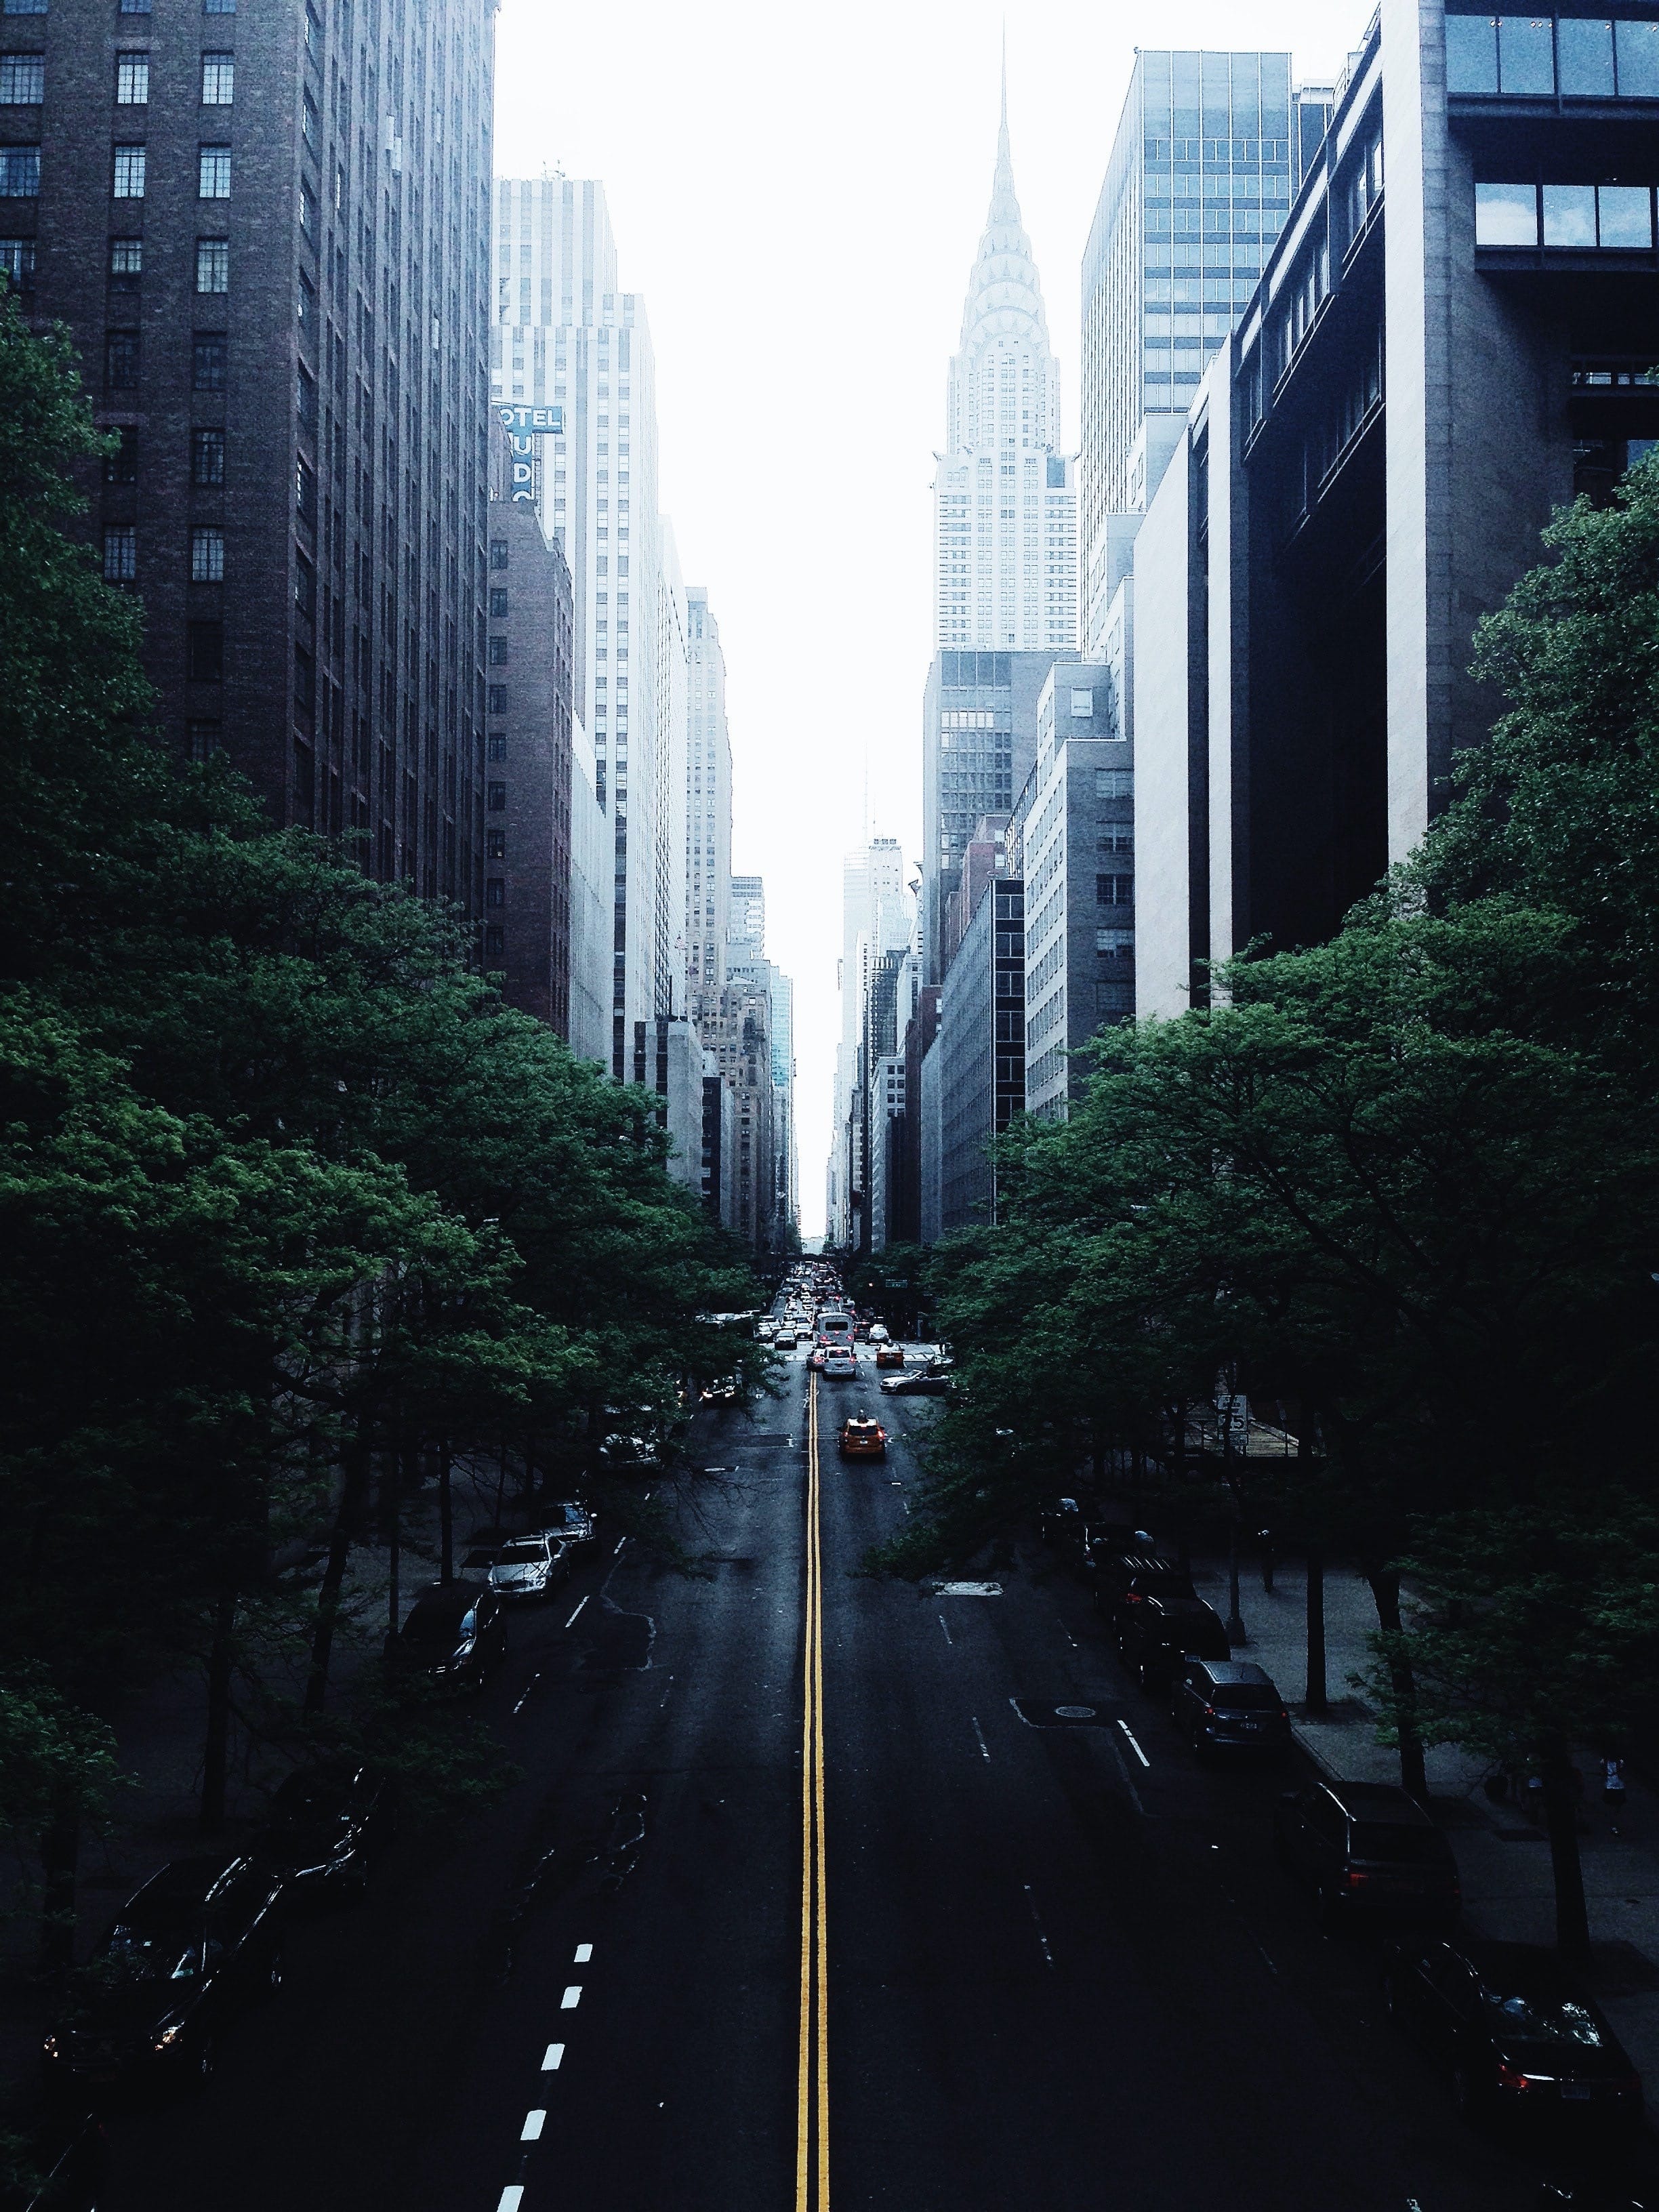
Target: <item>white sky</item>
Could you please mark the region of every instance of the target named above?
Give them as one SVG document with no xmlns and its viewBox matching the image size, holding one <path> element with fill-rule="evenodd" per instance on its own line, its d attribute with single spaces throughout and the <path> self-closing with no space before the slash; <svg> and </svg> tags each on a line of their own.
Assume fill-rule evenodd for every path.
<svg viewBox="0 0 1659 2212">
<path fill-rule="evenodd" d="M 1006 21 L 1014 172 L 1062 368 L 1065 441 L 1077 444 L 1078 274 L 1136 46 L 1289 48 L 1302 81 L 1328 80 L 1367 21 L 1374 0 L 1164 0 L 1157 8 L 1066 0 L 845 0 L 835 9 L 765 0 L 635 0 L 629 7 L 505 0 L 498 19 L 496 165 L 501 174 L 597 177 L 607 189 L 623 288 L 644 295 L 657 357 L 662 504 L 673 522 L 687 580 L 708 584 L 727 659 L 735 770 L 734 868 L 766 879 L 769 955 L 794 977 L 803 1233 L 821 1230 L 836 1036 L 842 854 L 860 840 L 866 775 L 872 827 L 921 857 L 921 692 L 931 651 L 931 456 L 943 433 L 945 374 L 990 191 L 997 117 L 999 38 Z"/>
</svg>

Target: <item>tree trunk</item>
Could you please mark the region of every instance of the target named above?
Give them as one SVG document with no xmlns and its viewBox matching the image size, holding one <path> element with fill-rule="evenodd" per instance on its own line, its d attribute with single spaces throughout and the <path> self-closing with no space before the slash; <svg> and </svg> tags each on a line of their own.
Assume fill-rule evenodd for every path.
<svg viewBox="0 0 1659 2212">
<path fill-rule="evenodd" d="M 441 1447 L 439 1481 L 439 1509 L 441 1542 L 441 1582 L 447 1585 L 453 1581 L 453 1536 L 452 1484 L 453 1455 L 449 1441 L 446 1438 Z"/>
<path fill-rule="evenodd" d="M 1325 1613 L 1325 1562 L 1322 1547 L 1310 1543 L 1307 1549 L 1306 1581 L 1306 1680 L 1304 1706 L 1309 1714 L 1324 1716 L 1328 1711 Z"/>
<path fill-rule="evenodd" d="M 1414 1712 L 1414 1680 L 1409 1662 L 1391 1651 L 1387 1663 L 1398 1711 L 1399 1751 L 1401 1787 L 1427 1810 L 1429 1802 L 1424 1747 L 1411 1718 Z M 1382 1570 L 1367 1573 L 1382 1630 L 1396 1636 L 1402 1629 L 1400 1600 L 1400 1577 L 1396 1571 Z"/>
<path fill-rule="evenodd" d="M 1589 1944 L 1587 1908 L 1577 1830 L 1576 1792 L 1569 1746 L 1559 1739 L 1547 1748 L 1541 1767 L 1555 1899 L 1557 1948 L 1565 1955 L 1581 1960 L 1588 1957 Z"/>
<path fill-rule="evenodd" d="M 234 1633 L 240 1591 L 228 1577 L 216 1602 L 208 1666 L 206 1722 L 199 1826 L 204 1834 L 216 1833 L 224 1826 L 227 1811 L 228 1756 L 231 1724 L 231 1692 L 234 1659 Z"/>
<path fill-rule="evenodd" d="M 343 1455 L 341 1493 L 319 1596 L 318 1612 L 303 1707 L 306 1717 L 316 1717 L 324 1709 L 341 1593 L 352 1544 L 359 1527 L 367 1493 L 369 1468 L 369 1450 L 366 1435 L 360 1430 Z"/>
</svg>

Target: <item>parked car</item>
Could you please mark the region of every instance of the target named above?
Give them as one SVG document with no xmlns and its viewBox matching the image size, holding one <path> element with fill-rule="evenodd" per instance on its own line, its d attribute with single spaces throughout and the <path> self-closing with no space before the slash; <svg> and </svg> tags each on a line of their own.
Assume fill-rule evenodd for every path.
<svg viewBox="0 0 1659 2212">
<path fill-rule="evenodd" d="M 549 1595 L 568 1570 L 568 1553 L 563 1540 L 544 1533 L 520 1535 L 501 1547 L 489 1571 L 489 1588 L 507 1602 L 531 1601 Z"/>
<path fill-rule="evenodd" d="M 1391 2018 L 1415 2036 L 1445 2072 L 1455 2104 L 1465 2115 L 1528 2125 L 1580 2126 L 1597 2139 L 1633 2132 L 1643 2114 L 1642 2083 L 1632 2062 L 1592 1998 L 1547 1948 L 1467 1938 L 1452 1942 L 1401 1938 L 1385 1948 L 1382 1984 L 1385 2008 Z"/>
<path fill-rule="evenodd" d="M 239 2010 L 279 1989 L 283 1972 L 283 1883 L 280 1875 L 248 1856 L 219 1855 L 172 1862 L 133 1894 L 77 1982 L 74 2000 L 44 2046 L 48 2081 L 58 2091 L 96 2099 L 100 2092 L 142 2084 L 204 2087 L 215 2070 L 222 2036 Z"/>
<path fill-rule="evenodd" d="M 902 1371 L 906 1365 L 905 1354 L 902 1346 L 887 1339 L 884 1339 L 877 1343 L 874 1356 L 874 1364 L 877 1370 L 895 1369 Z"/>
<path fill-rule="evenodd" d="M 507 1633 L 501 1597 L 490 1586 L 458 1583 L 432 1585 L 422 1593 L 403 1623 L 397 1643 L 398 1656 L 438 1682 L 465 1688 L 481 1688 L 488 1673 L 507 1657 Z"/>
<path fill-rule="evenodd" d="M 659 1472 L 665 1463 L 661 1449 L 653 1440 L 638 1434 L 609 1434 L 599 1447 L 599 1456 L 608 1473 L 639 1474 Z"/>
<path fill-rule="evenodd" d="M 396 1787 L 389 1778 L 362 1766 L 303 1768 L 289 1776 L 275 1793 L 267 1825 L 251 1848 L 251 1856 L 281 1879 L 290 1903 L 350 1904 L 364 1898 L 374 1868 L 395 1832 L 397 1816 Z"/>
<path fill-rule="evenodd" d="M 887 1377 L 880 1384 L 881 1391 L 890 1395 L 921 1395 L 944 1396 L 951 1394 L 952 1385 L 949 1376 L 927 1370 L 918 1371 Z"/>
<path fill-rule="evenodd" d="M 1139 1548 L 1123 1549 L 1097 1538 L 1092 1531 L 1085 1531 L 1096 1609 L 1115 1625 L 1125 1611 L 1152 1598 L 1196 1599 L 1197 1593 L 1189 1575 L 1175 1563 Z"/>
<path fill-rule="evenodd" d="M 856 1355 L 850 1346 L 833 1346 L 826 1348 L 823 1361 L 823 1370 L 827 1378 L 840 1379 L 855 1379 L 858 1370 Z"/>
<path fill-rule="evenodd" d="M 1315 1889 L 1327 1929 L 1364 1919 L 1411 1918 L 1449 1931 L 1460 1911 L 1461 1892 L 1455 1862 L 1446 1838 L 1417 1802 L 1397 1785 L 1345 1781 L 1316 1784 L 1283 1794 L 1275 1812 L 1275 1842 L 1280 1859 L 1292 1875 Z"/>
<path fill-rule="evenodd" d="M 740 1384 L 736 1376 L 723 1376 L 711 1379 L 702 1387 L 699 1393 L 699 1402 L 703 1405 L 732 1405 L 737 1403 L 741 1395 Z"/>
<path fill-rule="evenodd" d="M 597 1534 L 595 1516 L 590 1509 L 577 1500 L 555 1501 L 544 1508 L 538 1517 L 548 1532 L 568 1544 L 580 1544 L 592 1540 Z"/>
<path fill-rule="evenodd" d="M 1279 1753 L 1291 1745 L 1291 1729 L 1287 1709 L 1272 1678 L 1256 1663 L 1239 1661 L 1196 1658 L 1185 1661 L 1176 1673 L 1172 1694 L 1172 1716 L 1195 1753 L 1201 1758 L 1213 1754 Z"/>
<path fill-rule="evenodd" d="M 885 1428 L 871 1416 L 854 1416 L 844 1421 L 840 1434 L 838 1449 L 841 1457 L 885 1459 L 887 1441 Z"/>
<path fill-rule="evenodd" d="M 1149 1595 L 1134 1607 L 1121 1612 L 1116 1639 L 1119 1656 L 1145 1689 L 1156 1690 L 1168 1684 L 1181 1662 L 1189 1657 L 1221 1660 L 1230 1656 L 1231 1648 L 1224 1625 L 1211 1606 L 1195 1598 Z"/>
</svg>

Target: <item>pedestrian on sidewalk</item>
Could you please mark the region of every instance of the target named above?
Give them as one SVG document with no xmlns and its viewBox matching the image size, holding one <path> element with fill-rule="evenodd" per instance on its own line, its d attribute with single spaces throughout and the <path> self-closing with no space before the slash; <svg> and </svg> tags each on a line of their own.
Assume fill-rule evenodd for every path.
<svg viewBox="0 0 1659 2212">
<path fill-rule="evenodd" d="M 1626 1802 L 1625 1762 L 1622 1757 L 1607 1756 L 1602 1762 L 1604 1772 L 1603 1796 L 1610 1819 L 1610 1831 L 1614 1835 L 1620 1834 Z"/>
</svg>

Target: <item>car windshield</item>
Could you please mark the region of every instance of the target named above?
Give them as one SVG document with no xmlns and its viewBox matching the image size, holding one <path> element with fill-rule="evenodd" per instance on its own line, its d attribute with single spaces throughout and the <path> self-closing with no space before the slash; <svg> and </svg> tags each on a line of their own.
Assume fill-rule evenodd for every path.
<svg viewBox="0 0 1659 2212">
<path fill-rule="evenodd" d="M 199 1923 L 172 1919 L 161 1922 L 123 1923 L 112 1931 L 107 1956 L 123 1979 L 138 1981 L 194 1979 L 201 1972 L 204 1945 Z"/>
<path fill-rule="evenodd" d="M 1137 1575 L 1134 1579 L 1134 1588 L 1144 1594 L 1167 1599 L 1192 1599 L 1197 1595 L 1190 1577 L 1177 1571 Z"/>
<path fill-rule="evenodd" d="M 508 1544 L 501 1549 L 498 1563 L 505 1565 L 544 1562 L 548 1555 L 546 1544 L 539 1540 L 526 1539 Z"/>
<path fill-rule="evenodd" d="M 1449 1850 L 1437 1831 L 1396 1823 L 1355 1821 L 1351 1829 L 1351 1853 L 1355 1857 L 1420 1866 L 1444 1866 L 1448 1862 Z"/>
<path fill-rule="evenodd" d="M 1280 1709 L 1280 1701 L 1276 1692 L 1265 1685 L 1218 1685 L 1212 1690 L 1211 1702 L 1219 1710 L 1247 1712 L 1265 1711 L 1278 1712 Z"/>
<path fill-rule="evenodd" d="M 1606 2039 L 1589 2007 L 1559 1992 L 1542 1989 L 1511 1994 L 1483 1983 L 1479 1994 L 1484 2012 L 1491 2023 L 1518 2039 L 1568 2044 L 1589 2049 L 1604 2049 Z"/>
<path fill-rule="evenodd" d="M 449 1607 L 421 1608 L 417 1607 L 404 1624 L 403 1636 L 415 1644 L 435 1647 L 450 1647 L 472 1633 L 477 1615 L 472 1610 L 459 1616 Z"/>
</svg>

